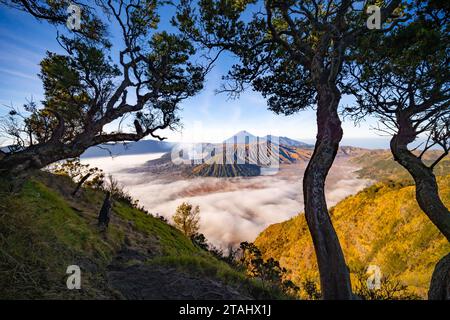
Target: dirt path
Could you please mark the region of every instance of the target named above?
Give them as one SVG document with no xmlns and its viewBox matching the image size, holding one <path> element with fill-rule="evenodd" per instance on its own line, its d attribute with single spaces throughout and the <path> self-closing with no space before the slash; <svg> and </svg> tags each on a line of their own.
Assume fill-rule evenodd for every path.
<svg viewBox="0 0 450 320">
<path fill-rule="evenodd" d="M 164 300 L 169 299 L 173 300 L 192 299 L 224 300 L 231 299 L 243 300 L 251 298 L 239 292 L 237 288 L 233 288 L 218 281 L 204 276 L 200 276 L 192 274 L 170 267 L 151 265 L 144 263 L 146 257 L 138 252 L 126 249 L 123 249 L 116 257 L 113 262 L 108 268 L 107 277 L 107 281 L 110 287 L 124 299 L 141 299 Z"/>
</svg>

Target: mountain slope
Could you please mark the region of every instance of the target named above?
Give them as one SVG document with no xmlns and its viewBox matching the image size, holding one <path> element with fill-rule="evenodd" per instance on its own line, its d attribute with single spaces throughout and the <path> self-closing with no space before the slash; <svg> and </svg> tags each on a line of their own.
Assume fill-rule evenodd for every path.
<svg viewBox="0 0 450 320">
<path fill-rule="evenodd" d="M 220 177 L 257 176 L 264 173 L 265 169 L 277 168 L 281 165 L 287 165 L 300 162 L 308 162 L 312 155 L 313 150 L 309 148 L 302 148 L 280 144 L 268 147 L 265 142 L 241 144 L 223 146 L 223 144 L 198 144 L 191 148 L 196 151 L 196 162 L 184 159 L 185 162 L 181 164 L 175 164 L 172 160 L 172 153 L 166 153 L 161 158 L 149 161 L 143 166 L 127 170 L 136 173 L 141 172 L 172 174 L 187 177 L 191 176 Z M 351 158 L 361 156 L 369 150 L 355 147 L 343 146 L 338 149 L 337 157 Z M 190 149 L 185 152 L 189 153 Z"/>
<path fill-rule="evenodd" d="M 252 164 L 215 164 L 208 165 L 210 164 L 201 164 L 196 166 L 192 168 L 192 174 L 196 176 L 211 177 L 231 177 L 244 176 L 248 177 L 255 176 L 259 176 L 261 172 L 261 168 L 259 166 Z"/>
<path fill-rule="evenodd" d="M 142 140 L 135 142 L 130 142 L 126 144 L 117 143 L 115 144 L 104 144 L 97 146 L 92 147 L 88 149 L 82 154 L 81 158 L 108 157 L 112 155 L 114 156 L 125 155 L 133 155 L 151 153 L 158 153 L 167 152 L 171 150 L 174 144 L 169 142 L 154 140 Z"/>
<path fill-rule="evenodd" d="M 331 217 L 342 245 L 347 262 L 352 272 L 359 271 L 365 269 L 370 265 L 378 265 L 383 275 L 388 275 L 407 285 L 411 291 L 425 298 L 433 269 L 437 261 L 443 256 L 450 251 L 450 245 L 420 209 L 415 201 L 414 192 L 414 186 L 398 182 L 380 182 L 358 193 L 343 200 L 331 209 Z M 291 220 L 270 226 L 259 235 L 255 243 L 261 250 L 266 258 L 272 257 L 280 261 L 281 265 L 289 270 L 291 279 L 299 286 L 307 277 L 318 281 L 317 267 L 312 242 L 303 213 Z M 445 204 L 450 207 L 450 176 L 439 177 L 440 192 Z"/>
<path fill-rule="evenodd" d="M 103 192 L 90 189 L 83 190 L 79 197 L 74 198 L 70 195 L 76 186 L 69 178 L 41 173 L 36 177 L 27 182 L 18 194 L 11 194 L 0 188 L 0 299 L 243 299 L 276 297 L 257 282 L 249 279 L 209 253 L 197 247 L 179 231 L 165 222 L 133 207 L 126 200 L 115 201 L 110 224 L 106 233 L 98 229 L 96 218 L 104 197 Z M 81 290 L 67 290 L 66 285 L 66 270 L 69 265 L 78 265 L 81 269 Z"/>
<path fill-rule="evenodd" d="M 408 172 L 401 165 L 394 161 L 392 154 L 389 150 L 374 150 L 358 156 L 351 160 L 354 163 L 362 167 L 356 172 L 360 178 L 372 179 L 375 180 L 400 179 L 412 179 Z M 443 158 L 440 162 L 433 170 L 436 176 L 446 175 L 450 174 L 450 156 Z M 430 164 L 437 158 L 440 156 L 441 152 L 434 150 L 429 150 L 424 156 L 425 163 Z"/>
<path fill-rule="evenodd" d="M 251 176 L 255 176 L 260 175 L 264 168 L 277 168 L 281 165 L 287 165 L 299 162 L 308 162 L 312 155 L 314 149 L 308 148 L 303 148 L 281 144 L 268 148 L 265 142 L 255 143 L 247 145 L 238 144 L 236 149 L 233 147 L 229 147 L 225 150 L 219 147 L 213 158 L 210 158 L 209 164 L 201 164 L 192 167 L 192 174 L 197 176 L 222 177 Z M 366 149 L 344 146 L 338 149 L 337 157 L 341 157 L 350 158 L 359 156 L 367 151 Z M 227 165 L 217 164 L 222 162 L 225 154 L 227 159 L 235 159 L 236 163 L 226 164 Z"/>
<path fill-rule="evenodd" d="M 281 136 L 275 138 L 280 142 L 278 143 L 288 147 L 307 148 L 312 148 L 315 146 L 301 141 L 300 141 L 289 138 L 288 137 Z M 264 138 L 266 139 L 269 137 L 267 136 Z"/>
<path fill-rule="evenodd" d="M 252 143 L 256 142 L 258 137 L 257 137 L 247 131 L 243 130 L 238 132 L 237 133 L 222 142 L 229 144 L 233 144 L 236 140 L 237 143 L 246 143 L 248 139 L 248 143 Z"/>
<path fill-rule="evenodd" d="M 248 132 L 249 131 L 242 130 L 232 136 L 224 141 L 225 143 L 232 144 L 235 142 L 238 143 L 256 143 L 259 138 L 259 142 L 264 142 L 269 140 L 277 144 L 283 145 L 288 147 L 307 148 L 313 148 L 313 145 L 286 137 L 282 136 L 278 137 L 279 136 L 267 135 L 262 137 L 258 137 Z"/>
</svg>

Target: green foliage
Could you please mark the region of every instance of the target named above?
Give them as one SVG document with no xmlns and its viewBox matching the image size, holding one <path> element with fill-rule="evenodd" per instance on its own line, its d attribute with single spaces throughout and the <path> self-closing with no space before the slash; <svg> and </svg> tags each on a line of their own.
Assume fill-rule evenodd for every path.
<svg viewBox="0 0 450 320">
<path fill-rule="evenodd" d="M 96 98 L 91 95 L 93 89 L 108 95 L 114 89 L 113 80 L 121 74 L 118 68 L 106 54 L 104 48 L 100 48 L 96 45 L 76 39 L 63 38 L 62 41 L 72 55 L 62 55 L 48 52 L 46 57 L 40 62 L 41 70 L 40 77 L 43 83 L 45 94 L 44 108 L 36 108 L 30 116 L 30 120 L 38 142 L 42 143 L 47 141 L 52 136 L 47 133 L 52 133 L 63 118 L 65 126 L 64 142 L 72 141 L 74 137 L 83 132 L 88 111 L 93 112 L 92 106 Z M 43 131 L 46 135 L 39 134 Z"/>
<path fill-rule="evenodd" d="M 200 233 L 197 233 L 190 237 L 194 245 L 201 249 L 206 251 L 219 260 L 224 262 L 233 268 L 239 268 L 236 259 L 239 250 L 234 248 L 230 245 L 228 249 L 228 253 L 226 255 L 223 250 L 219 248 L 208 242 L 204 235 Z"/>
<path fill-rule="evenodd" d="M 57 176 L 46 173 L 41 174 L 25 184 L 18 194 L 12 194 L 0 184 L 0 284 L 0 297 L 6 299 L 20 298 L 31 299 L 106 299 L 117 298 L 116 293 L 111 290 L 106 277 L 109 266 L 125 247 L 129 246 L 146 254 L 146 261 L 132 259 L 124 262 L 124 266 L 146 263 L 150 266 L 172 266 L 183 272 L 197 275 L 235 286 L 248 293 L 250 297 L 269 298 L 281 298 L 286 297 L 278 290 L 263 287 L 260 281 L 246 278 L 243 272 L 218 259 L 215 255 L 200 248 L 178 230 L 164 221 L 134 207 L 125 201 L 119 199 L 114 202 L 110 225 L 107 232 L 101 232 L 96 223 L 98 211 L 104 198 L 104 191 L 85 188 L 76 199 L 70 195 L 76 185 L 66 176 Z M 66 267 L 73 264 L 80 265 L 82 269 L 82 290 L 71 291 L 66 288 Z"/>
<path fill-rule="evenodd" d="M 209 250 L 209 245 L 205 236 L 203 235 L 205 234 L 197 233 L 193 235 L 192 234 L 191 239 L 192 241 L 195 245 L 204 250 L 207 251 Z"/>
<path fill-rule="evenodd" d="M 14 175 L 16 170 L 22 171 L 25 175 L 33 169 L 40 169 L 60 160 L 77 157 L 90 147 L 109 142 L 138 141 L 147 136 L 162 139 L 155 131 L 166 129 L 173 129 L 181 123 L 178 113 L 180 103 L 199 92 L 203 87 L 205 68 L 192 60 L 196 51 L 190 39 L 178 33 L 171 33 L 160 28 L 159 14 L 169 2 L 152 0 L 136 1 L 132 0 L 92 2 L 81 0 L 76 3 L 82 7 L 82 31 L 59 34 L 57 38 L 62 50 L 58 53 L 48 52 L 40 64 L 40 76 L 44 88 L 45 98 L 40 105 L 31 101 L 20 113 L 15 109 L 2 122 L 1 129 L 14 140 L 13 152 L 2 159 L 1 173 Z M 26 1 L 2 0 L 0 4 L 4 3 L 28 12 L 36 17 L 58 25 L 65 23 L 68 14 L 61 9 L 68 7 L 69 1 Z M 114 44 L 109 42 L 110 35 L 104 27 L 113 23 L 120 31 L 122 43 L 115 51 L 118 57 L 114 62 L 111 56 Z M 123 131 L 121 126 L 116 130 L 104 130 L 108 124 L 118 123 L 130 116 L 134 125 L 134 130 Z M 133 97 L 128 96 L 128 92 L 133 92 Z"/>
<path fill-rule="evenodd" d="M 199 215 L 200 211 L 199 206 L 194 207 L 190 203 L 184 202 L 179 206 L 178 206 L 174 215 L 173 216 L 173 220 L 176 227 L 184 233 L 187 237 L 191 237 L 198 233 L 199 227 L 199 223 L 200 217 Z"/>
<path fill-rule="evenodd" d="M 354 0 L 338 4 L 334 1 L 286 1 L 259 2 L 254 0 L 242 1 L 203 0 L 196 2 L 189 0 L 181 0 L 178 9 L 178 13 L 174 23 L 185 34 L 199 43 L 201 47 L 210 50 L 213 60 L 218 50 L 227 50 L 240 59 L 238 63 L 234 64 L 224 80 L 229 80 L 223 89 L 232 95 L 238 95 L 249 84 L 267 99 L 268 108 L 276 113 L 289 115 L 313 106 L 317 101 L 317 92 L 325 83 L 323 79 L 327 78 L 328 86 L 339 85 L 345 82 L 342 71 L 342 65 L 347 60 L 357 37 L 349 36 L 356 33 L 363 39 L 370 30 L 364 28 L 367 17 L 364 10 L 356 9 Z M 389 15 L 395 8 L 385 8 L 384 12 Z"/>
<path fill-rule="evenodd" d="M 56 26 L 62 25 L 66 25 L 68 14 L 67 10 L 70 5 L 75 3 L 81 9 L 81 21 L 80 30 L 74 31 L 79 35 L 87 38 L 92 41 L 102 43 L 109 46 L 109 42 L 105 38 L 107 26 L 97 17 L 89 0 L 77 0 L 76 2 L 69 0 L 0 0 L 0 5 L 4 5 L 24 11 L 41 20 L 44 20 Z"/>
<path fill-rule="evenodd" d="M 391 149 L 399 162 L 418 178 L 424 162 L 418 152 L 412 153 L 408 146 L 420 137 L 426 140 L 418 147 L 425 152 L 434 146 L 438 148 L 447 155 L 450 148 L 450 121 L 448 88 L 450 84 L 450 73 L 448 68 L 450 39 L 448 29 L 448 18 L 449 8 L 445 5 L 438 5 L 433 1 L 421 1 L 404 3 L 403 17 L 404 22 L 397 25 L 387 32 L 373 32 L 366 37 L 358 37 L 358 44 L 351 54 L 344 68 L 344 72 L 347 76 L 348 82 L 344 84 L 344 92 L 355 96 L 355 104 L 344 109 L 358 122 L 367 115 L 373 115 L 380 121 L 377 129 L 391 136 Z"/>
<path fill-rule="evenodd" d="M 56 192 L 37 181 L 28 181 L 18 196 L 2 193 L 0 197 L 2 205 L 0 219 L 0 280 L 2 287 L 0 294 L 1 298 L 34 298 L 38 297 L 49 298 L 60 297 L 71 298 L 71 293 L 65 286 L 66 269 L 68 265 L 79 264 L 84 261 L 91 261 L 101 268 L 108 264 L 115 250 L 120 246 L 121 240 L 120 232 L 113 227 L 108 241 L 104 240 L 89 221 L 83 218 Z M 88 270 L 83 270 L 86 277 L 83 281 L 85 289 L 79 294 L 86 298 L 104 294 L 102 281 L 94 274 Z"/>
<path fill-rule="evenodd" d="M 79 157 L 73 159 L 69 159 L 51 166 L 50 169 L 51 172 L 57 175 L 65 175 L 78 184 L 85 176 L 89 175 L 88 180 L 84 182 L 84 185 L 91 188 L 98 189 L 102 188 L 104 184 L 104 180 L 105 176 L 103 170 L 96 167 L 92 167 L 88 164 L 81 164 Z"/>
<path fill-rule="evenodd" d="M 285 279 L 287 271 L 286 269 L 281 267 L 279 262 L 272 258 L 264 260 L 261 252 L 255 244 L 246 242 L 242 242 L 240 245 L 242 255 L 239 261 L 246 271 L 248 276 L 260 279 L 264 285 L 266 285 L 280 288 L 284 292 L 288 295 L 295 296 L 300 289 L 290 280 Z"/>
<path fill-rule="evenodd" d="M 407 286 L 409 293 L 425 299 L 432 273 L 436 262 L 450 250 L 450 246 L 448 242 L 420 209 L 416 202 L 414 186 L 408 183 L 388 182 L 380 182 L 363 190 L 357 194 L 346 198 L 331 209 L 331 218 L 341 243 L 350 270 L 366 269 L 370 265 L 378 265 L 383 275 L 391 282 Z M 318 283 L 319 279 L 314 249 L 304 216 L 302 214 L 288 221 L 270 226 L 259 235 L 255 242 L 266 260 L 271 257 L 279 261 L 281 266 L 289 271 L 288 278 L 303 289 L 302 283 L 307 279 Z M 439 177 L 440 195 L 445 205 L 450 206 L 450 175 Z M 352 283 L 356 285 L 356 274 L 352 273 Z M 307 294 L 300 294 L 306 298 Z"/>
</svg>

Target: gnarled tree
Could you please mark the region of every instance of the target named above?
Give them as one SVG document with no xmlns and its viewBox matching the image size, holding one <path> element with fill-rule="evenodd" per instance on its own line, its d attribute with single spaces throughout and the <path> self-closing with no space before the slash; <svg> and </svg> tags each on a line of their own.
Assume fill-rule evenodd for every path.
<svg viewBox="0 0 450 320">
<path fill-rule="evenodd" d="M 343 133 L 338 112 L 341 95 L 340 85 L 344 81 L 342 73 L 343 62 L 347 59 L 349 49 L 356 39 L 372 31 L 367 29 L 365 9 L 367 4 L 360 1 L 272 0 L 259 1 L 255 0 L 201 0 L 197 3 L 187 0 L 183 0 L 180 6 L 177 22 L 181 30 L 213 53 L 212 58 L 214 62 L 214 55 L 226 50 L 239 57 L 240 63 L 234 66 L 227 77 L 230 82 L 223 90 L 238 94 L 248 83 L 267 98 L 269 109 L 281 114 L 291 114 L 307 108 L 315 108 L 317 116 L 317 137 L 314 152 L 304 175 L 303 185 L 306 220 L 313 239 L 320 275 L 323 299 L 352 299 L 352 294 L 349 273 L 339 241 L 330 219 L 324 192 L 325 180 L 336 156 Z M 393 0 L 381 8 L 381 24 L 385 23 L 401 2 Z"/>
<path fill-rule="evenodd" d="M 348 91 L 357 97 L 356 105 L 346 109 L 358 120 L 368 114 L 376 115 L 382 125 L 379 129 L 392 136 L 390 147 L 395 160 L 410 173 L 416 183 L 416 198 L 420 207 L 450 242 L 450 213 L 439 197 L 438 188 L 433 170 L 439 162 L 447 156 L 450 150 L 450 73 L 448 67 L 450 59 L 449 52 L 448 13 L 439 7 L 432 10 L 426 5 L 420 13 L 418 7 L 414 8 L 415 13 L 410 17 L 415 20 L 405 26 L 400 26 L 387 35 L 381 36 L 375 35 L 361 41 L 359 50 L 355 51 L 355 61 L 347 66 L 346 70 L 354 79 L 348 87 Z M 424 161 L 423 157 L 430 149 L 439 147 L 443 153 L 432 161 Z M 426 141 L 415 148 L 409 146 L 421 136 Z"/>
<path fill-rule="evenodd" d="M 105 35 L 106 27 L 102 20 L 98 17 L 92 4 L 93 1 L 85 0 L 0 0 L 0 5 L 26 12 L 39 20 L 47 21 L 49 23 L 56 26 L 66 25 L 69 17 L 69 5 L 76 5 L 80 10 L 80 16 L 83 23 L 81 24 L 79 29 L 72 30 L 73 32 L 93 40 L 100 41 L 108 40 L 104 37 Z M 100 1 L 96 0 L 95 4 L 101 4 Z"/>
<path fill-rule="evenodd" d="M 204 68 L 191 62 L 190 58 L 195 52 L 194 48 L 185 36 L 158 30 L 160 2 L 155 0 L 97 1 L 89 6 L 90 14 L 96 14 L 95 23 L 101 21 L 98 17 L 105 17 L 118 26 L 123 44 L 121 48 L 117 48 L 118 56 L 115 63 L 109 56 L 113 49 L 104 31 L 99 38 L 88 37 L 79 32 L 58 36 L 58 40 L 66 54 L 48 53 L 41 63 L 40 77 L 43 82 L 45 97 L 41 107 L 32 102 L 25 107 L 27 114 L 20 119 L 21 112 L 12 109 L 3 124 L 13 136 L 14 142 L 8 152 L 2 151 L 0 158 L 0 175 L 25 176 L 30 170 L 39 169 L 62 159 L 78 157 L 89 147 L 110 142 L 137 141 L 147 136 L 162 139 L 157 130 L 175 127 L 179 121 L 177 114 L 180 102 L 201 90 L 204 76 Z M 117 131 L 106 131 L 105 126 L 114 123 L 128 123 L 132 123 L 129 129 L 123 130 L 120 125 Z M 55 13 L 52 6 L 47 14 Z M 27 1 L 13 1 L 20 4 Z"/>
<path fill-rule="evenodd" d="M 354 79 L 347 90 L 358 98 L 356 105 L 346 109 L 355 119 L 361 119 L 367 114 L 375 115 L 383 125 L 378 129 L 391 135 L 390 149 L 395 160 L 407 170 L 413 178 L 416 186 L 416 198 L 420 207 L 445 237 L 450 241 L 450 213 L 441 200 L 435 175 L 433 171 L 437 164 L 450 153 L 450 111 L 449 32 L 449 17 L 448 6 L 434 1 L 422 1 L 412 8 L 411 21 L 406 25 L 398 26 L 389 34 L 382 36 L 376 35 L 360 41 L 359 48 L 355 53 L 355 60 L 346 67 L 347 71 Z M 438 299 L 445 296 L 449 289 L 448 272 L 448 255 L 437 265 L 430 287 L 429 299 Z M 432 148 L 441 150 L 441 154 L 430 161 L 425 161 L 424 156 Z M 426 141 L 414 148 L 410 145 L 420 137 Z"/>
</svg>

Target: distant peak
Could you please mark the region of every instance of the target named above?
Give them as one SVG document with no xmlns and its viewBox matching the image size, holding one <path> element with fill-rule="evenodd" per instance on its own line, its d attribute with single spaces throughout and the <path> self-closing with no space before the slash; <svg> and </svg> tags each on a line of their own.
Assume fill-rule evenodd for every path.
<svg viewBox="0 0 450 320">
<path fill-rule="evenodd" d="M 245 130 L 242 130 L 238 132 L 233 136 L 249 136 L 253 137 L 254 135 L 249 132 Z"/>
<path fill-rule="evenodd" d="M 254 141 L 258 138 L 257 137 L 245 130 L 241 130 L 229 138 L 224 141 L 227 142 L 234 142 L 235 138 L 236 139 L 238 143 L 239 141 L 240 143 L 244 142 L 247 137 L 250 141 Z"/>
</svg>

